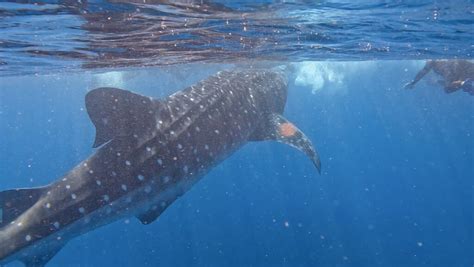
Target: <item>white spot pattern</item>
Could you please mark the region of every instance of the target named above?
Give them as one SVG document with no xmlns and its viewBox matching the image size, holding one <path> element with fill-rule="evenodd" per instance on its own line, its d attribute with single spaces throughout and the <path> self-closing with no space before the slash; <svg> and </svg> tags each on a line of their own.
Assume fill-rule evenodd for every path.
<svg viewBox="0 0 474 267">
<path fill-rule="evenodd" d="M 152 190 L 153 189 L 149 186 L 146 186 L 144 190 L 146 193 L 150 193 Z"/>
</svg>

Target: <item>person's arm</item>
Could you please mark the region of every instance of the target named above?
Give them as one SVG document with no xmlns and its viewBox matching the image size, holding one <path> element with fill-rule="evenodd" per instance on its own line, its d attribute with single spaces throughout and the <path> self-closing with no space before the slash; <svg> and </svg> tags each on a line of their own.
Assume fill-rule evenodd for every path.
<svg viewBox="0 0 474 267">
<path fill-rule="evenodd" d="M 413 80 L 405 85 L 405 88 L 413 88 L 415 84 L 423 78 L 432 68 L 432 62 L 430 61 L 428 61 L 425 65 L 423 69 L 417 73 L 417 74 Z"/>
<path fill-rule="evenodd" d="M 456 91 L 460 89 L 463 84 L 463 81 L 453 81 L 455 82 L 447 83 L 444 88 L 444 89 L 446 93 L 451 93 Z"/>
</svg>

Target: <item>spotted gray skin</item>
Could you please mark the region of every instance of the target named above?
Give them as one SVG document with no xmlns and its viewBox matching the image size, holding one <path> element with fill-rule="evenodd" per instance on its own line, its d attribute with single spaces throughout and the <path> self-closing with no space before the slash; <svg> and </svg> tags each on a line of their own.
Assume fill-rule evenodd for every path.
<svg viewBox="0 0 474 267">
<path fill-rule="evenodd" d="M 100 88 L 93 90 L 86 95 L 86 105 L 89 116 L 96 127 L 96 136 L 94 147 L 100 147 L 94 155 L 79 164 L 67 174 L 56 182 L 40 188 L 8 190 L 0 193 L 0 265 L 19 259 L 29 267 L 44 266 L 70 239 L 121 218 L 135 216 L 144 224 L 150 224 L 171 204 L 213 167 L 249 141 L 274 140 L 293 146 L 307 154 L 320 171 L 319 158 L 309 140 L 292 124 L 282 117 L 287 95 L 287 85 L 283 75 L 278 72 L 262 70 L 255 71 L 225 71 L 161 100 L 156 100 L 116 88 Z"/>
</svg>

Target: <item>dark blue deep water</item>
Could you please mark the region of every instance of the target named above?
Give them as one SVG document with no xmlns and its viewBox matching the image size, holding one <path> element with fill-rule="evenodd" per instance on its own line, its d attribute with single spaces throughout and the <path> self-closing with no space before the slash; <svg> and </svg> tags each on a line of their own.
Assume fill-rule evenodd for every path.
<svg viewBox="0 0 474 267">
<path fill-rule="evenodd" d="M 401 1 L 370 3 L 361 0 L 358 4 L 334 1 L 311 3 L 262 3 L 221 1 L 204 11 L 157 3 L 137 7 L 130 1 L 90 1 L 86 7 L 72 1 L 15 3 L 4 0 L 0 5 L 0 123 L 0 190 L 46 185 L 59 178 L 95 151 L 92 147 L 95 130 L 85 110 L 84 97 L 89 90 L 102 86 L 113 86 L 155 97 L 164 97 L 224 69 L 288 65 L 289 95 L 284 115 L 305 132 L 318 149 L 322 163 L 321 176 L 303 154 L 287 146 L 274 142 L 249 143 L 214 169 L 163 213 L 154 224 L 144 226 L 135 218 L 121 220 L 72 240 L 51 261 L 48 266 L 382 266 L 474 267 L 474 97 L 461 91 L 447 95 L 437 83 L 438 78 L 431 73 L 412 90 L 403 89 L 429 58 L 473 59 L 473 1 Z M 220 38 L 215 33 L 226 30 L 218 21 L 230 19 L 230 24 L 241 25 L 243 13 L 248 14 L 250 25 L 261 26 L 247 36 L 250 40 L 244 47 L 239 40 Z M 178 38 L 149 40 L 155 20 L 173 21 L 182 35 Z M 275 29 L 287 31 L 270 42 L 264 39 L 275 19 L 293 18 L 301 22 L 302 16 L 290 15 L 301 10 L 318 15 L 299 24 L 274 24 Z M 119 19 L 115 29 L 94 25 L 91 21 L 103 23 L 110 17 L 133 13 L 135 28 Z M 187 36 L 179 23 L 191 17 L 200 19 Z M 273 11 L 270 21 L 260 21 L 257 12 Z M 245 37 L 248 33 L 240 27 L 230 30 Z M 403 20 L 403 14 L 412 16 L 413 24 Z M 148 9 L 148 14 L 136 15 L 137 9 Z M 141 43 L 134 40 L 141 32 L 145 38 Z M 324 36 L 311 39 L 311 30 Z M 94 19 L 79 16 L 83 10 Z M 323 17 L 328 10 L 332 11 L 330 19 Z M 179 44 L 174 51 L 169 42 Z M 404 23 L 413 30 L 403 31 Z M 134 42 L 139 48 L 131 49 Z"/>
</svg>

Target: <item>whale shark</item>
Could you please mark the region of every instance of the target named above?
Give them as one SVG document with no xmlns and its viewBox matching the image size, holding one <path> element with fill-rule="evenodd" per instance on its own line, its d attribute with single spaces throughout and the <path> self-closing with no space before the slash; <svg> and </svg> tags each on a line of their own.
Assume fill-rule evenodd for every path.
<svg viewBox="0 0 474 267">
<path fill-rule="evenodd" d="M 248 142 L 274 140 L 298 149 L 307 155 L 320 173 L 321 167 L 320 159 L 310 140 L 292 123 L 282 116 L 287 98 L 287 83 L 283 72 L 272 70 L 235 70 L 223 71 L 163 99 L 155 99 L 118 88 L 103 87 L 89 91 L 85 97 L 85 106 L 96 131 L 93 147 L 97 149 L 93 155 L 81 162 L 61 178 L 44 187 L 14 189 L 0 192 L 0 266 L 13 261 L 22 261 L 26 267 L 43 267 L 73 238 L 125 217 L 135 217 L 145 225 L 153 222 L 177 199 L 185 193 L 210 170 Z"/>
</svg>

